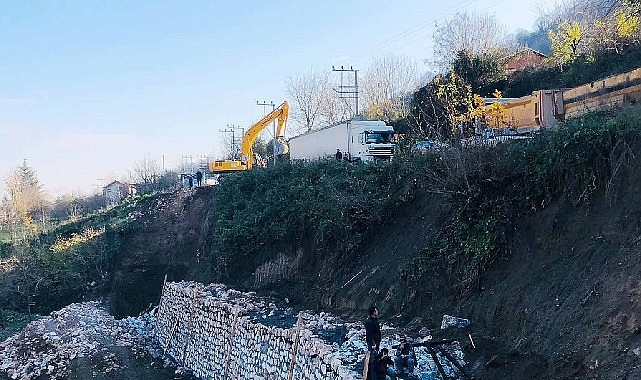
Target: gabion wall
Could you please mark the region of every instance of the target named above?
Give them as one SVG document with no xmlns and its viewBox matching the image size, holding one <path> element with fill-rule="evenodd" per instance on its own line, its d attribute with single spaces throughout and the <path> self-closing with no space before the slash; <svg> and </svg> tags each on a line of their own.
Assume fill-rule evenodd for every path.
<svg viewBox="0 0 641 380">
<path fill-rule="evenodd" d="M 306 327 L 305 314 L 298 314 L 297 318 L 288 319 L 282 316 L 281 326 L 269 326 L 260 322 L 260 316 L 256 318 L 256 312 L 268 310 L 271 305 L 252 295 L 229 289 L 222 285 L 205 285 L 193 282 L 165 283 L 162 297 L 157 311 L 154 335 L 165 352 L 201 379 L 300 379 L 347 380 L 362 378 L 355 371 L 344 366 L 334 349 L 316 336 Z"/>
</svg>

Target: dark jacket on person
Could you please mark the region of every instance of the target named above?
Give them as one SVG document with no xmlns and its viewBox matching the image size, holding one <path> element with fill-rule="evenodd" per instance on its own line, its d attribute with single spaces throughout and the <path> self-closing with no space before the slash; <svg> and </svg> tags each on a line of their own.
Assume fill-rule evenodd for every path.
<svg viewBox="0 0 641 380">
<path fill-rule="evenodd" d="M 398 347 L 395 354 L 397 357 L 401 357 L 402 355 L 406 355 L 410 358 L 412 358 L 416 362 L 416 358 L 414 349 L 411 343 L 408 342 L 401 348 L 400 344 Z"/>
<path fill-rule="evenodd" d="M 384 357 L 382 352 L 376 355 L 376 372 L 378 376 L 376 377 L 379 379 L 384 379 L 387 372 L 388 366 L 394 364 L 394 362 L 390 356 L 389 355 L 385 356 Z"/>
<path fill-rule="evenodd" d="M 368 350 L 371 350 L 374 345 L 376 346 L 376 349 L 378 349 L 381 341 L 381 333 L 380 324 L 378 318 L 371 317 L 370 315 L 364 323 L 365 328 L 366 332 L 366 341 Z"/>
</svg>

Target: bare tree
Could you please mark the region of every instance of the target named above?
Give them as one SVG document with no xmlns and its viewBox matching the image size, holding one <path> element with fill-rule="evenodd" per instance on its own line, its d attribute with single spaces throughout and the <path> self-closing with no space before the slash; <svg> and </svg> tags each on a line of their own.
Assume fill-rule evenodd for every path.
<svg viewBox="0 0 641 380">
<path fill-rule="evenodd" d="M 146 155 L 144 158 L 136 163 L 133 169 L 133 178 L 137 183 L 146 184 L 151 184 L 155 183 L 160 175 L 161 170 L 157 161 L 153 159 Z"/>
<path fill-rule="evenodd" d="M 592 25 L 597 20 L 603 19 L 614 13 L 615 10 L 621 8 L 625 2 L 621 0 L 568 0 L 560 1 L 558 0 L 538 9 L 539 16 L 537 20 L 538 28 L 548 30 L 557 28 L 560 23 L 564 21 L 576 21 L 583 26 Z"/>
<path fill-rule="evenodd" d="M 0 202 L 0 230 L 7 229 L 10 227 L 12 211 L 11 213 L 9 198 L 5 196 Z"/>
<path fill-rule="evenodd" d="M 505 47 L 506 32 L 504 27 L 498 23 L 494 15 L 480 14 L 469 14 L 466 12 L 461 12 L 446 20 L 441 24 L 437 24 L 433 35 L 435 64 L 442 69 L 450 65 L 459 51 L 465 51 L 472 55 L 494 53 L 499 54 Z"/>
<path fill-rule="evenodd" d="M 136 187 L 139 193 L 149 193 L 158 190 L 157 183 L 161 175 L 161 169 L 157 161 L 146 155 L 144 158 L 136 163 L 130 176 L 137 185 Z"/>
<path fill-rule="evenodd" d="M 320 115 L 320 125 L 331 125 L 343 120 L 349 119 L 354 112 L 348 99 L 343 98 L 335 91 L 335 87 L 330 90 L 332 91 L 328 91 L 322 95 Z"/>
<path fill-rule="evenodd" d="M 388 56 L 374 61 L 365 74 L 362 87 L 363 89 L 364 108 L 366 117 L 373 119 L 379 119 L 390 121 L 398 119 L 407 115 L 409 111 L 408 95 L 415 91 L 419 83 L 419 76 L 416 63 L 412 60 L 406 57 L 400 57 Z"/>
<path fill-rule="evenodd" d="M 222 158 L 229 160 L 239 160 L 240 154 L 244 129 L 238 127 L 232 126 L 230 127 L 234 129 L 232 134 L 231 129 L 227 129 L 223 132 L 221 132 L 221 138 L 223 142 L 223 147 Z"/>
<path fill-rule="evenodd" d="M 314 70 L 309 73 L 288 78 L 286 84 L 288 94 L 292 100 L 291 114 L 290 118 L 299 125 L 299 129 L 310 131 L 319 125 L 321 111 L 323 106 L 323 99 L 330 89 L 329 73 L 321 71 Z"/>
</svg>

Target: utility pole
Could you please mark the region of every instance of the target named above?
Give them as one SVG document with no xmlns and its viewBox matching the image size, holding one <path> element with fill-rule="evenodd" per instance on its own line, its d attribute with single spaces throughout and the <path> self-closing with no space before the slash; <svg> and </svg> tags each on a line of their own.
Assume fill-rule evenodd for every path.
<svg viewBox="0 0 641 380">
<path fill-rule="evenodd" d="M 199 158 L 199 162 L 198 167 L 200 169 L 198 170 L 207 168 L 207 166 L 209 161 L 209 157 L 206 155 L 201 154 L 197 157 Z"/>
<path fill-rule="evenodd" d="M 276 122 L 274 119 L 273 124 L 273 145 L 272 143 L 273 151 L 273 165 L 276 165 Z M 275 109 L 275 105 L 273 101 L 270 101 L 270 103 L 268 103 L 264 101 L 260 103 L 256 100 L 257 105 L 262 106 L 263 106 L 264 112 L 264 117 L 266 114 L 266 108 L 264 107 L 271 105 L 272 107 L 272 113 Z"/>
<path fill-rule="evenodd" d="M 358 88 L 358 70 L 353 69 L 353 67 L 346 68 L 342 65 L 339 69 L 332 66 L 332 71 L 341 72 L 341 83 L 338 89 L 334 89 L 339 95 L 341 99 L 355 99 L 355 116 L 358 116 L 359 112 L 358 105 L 358 97 L 359 93 Z M 354 73 L 354 85 L 343 85 L 343 72 L 350 72 Z"/>
<path fill-rule="evenodd" d="M 183 162 L 183 169 L 187 166 L 189 167 L 189 171 L 188 172 L 189 174 L 193 174 L 193 156 L 189 155 L 190 156 L 182 156 Z M 187 170 L 182 170 L 184 171 L 188 171 Z"/>
<path fill-rule="evenodd" d="M 220 133 L 226 134 L 230 133 L 232 137 L 231 140 L 231 151 L 232 159 L 239 159 L 239 150 L 235 133 L 236 130 L 240 129 L 242 132 L 241 136 L 244 135 L 244 128 L 242 128 L 238 126 L 227 124 L 227 128 L 223 130 L 219 130 Z"/>
<path fill-rule="evenodd" d="M 234 132 L 234 128 L 226 128 L 218 131 L 224 135 L 231 133 L 232 136 L 231 141 L 231 148 L 230 153 L 231 155 L 235 154 L 235 147 Z"/>
</svg>

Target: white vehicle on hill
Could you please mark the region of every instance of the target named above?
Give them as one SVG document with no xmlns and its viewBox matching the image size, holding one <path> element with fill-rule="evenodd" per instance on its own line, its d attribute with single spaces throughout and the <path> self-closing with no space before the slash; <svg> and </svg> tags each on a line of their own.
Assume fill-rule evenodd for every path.
<svg viewBox="0 0 641 380">
<path fill-rule="evenodd" d="M 377 159 L 389 160 L 395 153 L 395 144 L 391 141 L 395 130 L 383 121 L 375 120 L 362 120 L 354 119 L 308 132 L 289 139 L 290 158 L 294 160 L 312 160 L 336 156 L 337 150 L 341 152 L 342 158 L 349 161 L 369 161 Z"/>
</svg>

